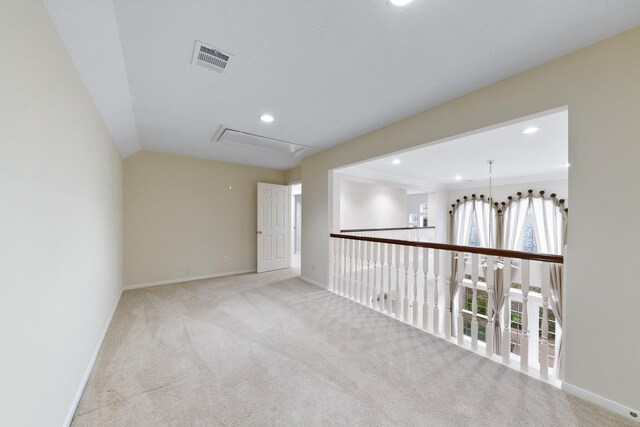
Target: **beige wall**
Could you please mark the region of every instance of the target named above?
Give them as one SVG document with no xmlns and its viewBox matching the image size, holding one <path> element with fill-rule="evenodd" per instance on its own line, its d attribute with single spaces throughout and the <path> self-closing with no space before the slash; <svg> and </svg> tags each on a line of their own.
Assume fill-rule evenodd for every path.
<svg viewBox="0 0 640 427">
<path fill-rule="evenodd" d="M 0 424 L 8 426 L 61 426 L 69 421 L 96 352 L 121 293 L 122 281 L 122 161 L 41 2 L 32 0 L 7 0 L 0 3 L 0 177 Z"/>
<path fill-rule="evenodd" d="M 124 160 L 124 166 L 124 272 L 125 286 L 170 281 L 244 271 L 256 270 L 257 181 L 281 184 L 285 182 L 285 172 L 151 152 L 140 152 Z M 229 257 L 228 263 L 223 262 L 224 255 Z"/>
<path fill-rule="evenodd" d="M 374 184 L 369 184 L 342 180 L 340 188 L 340 229 L 405 227 L 407 222 L 406 213 L 407 202 L 405 189 L 397 188 Z"/>
<path fill-rule="evenodd" d="M 285 181 L 287 184 L 299 182 L 301 181 L 301 167 L 296 167 L 285 172 Z"/>
<path fill-rule="evenodd" d="M 547 110 L 569 106 L 569 192 L 571 196 L 571 217 L 569 223 L 569 251 L 566 261 L 565 322 L 566 382 L 570 384 L 628 407 L 640 409 L 640 336 L 638 331 L 637 302 L 640 298 L 640 287 L 636 285 L 637 262 L 640 258 L 640 230 L 637 214 L 640 210 L 640 198 L 636 197 L 638 178 L 637 162 L 640 157 L 640 85 L 637 77 L 640 66 L 640 29 L 636 29 L 504 80 L 307 158 L 302 161 L 303 199 L 303 244 L 302 275 L 319 283 L 327 284 L 329 215 L 334 210 L 328 199 L 329 181 L 328 171 L 333 168 L 436 141 Z M 608 203 L 598 203 L 598 197 L 608 197 Z M 615 195 L 610 194 L 611 187 L 618 189 Z"/>
</svg>

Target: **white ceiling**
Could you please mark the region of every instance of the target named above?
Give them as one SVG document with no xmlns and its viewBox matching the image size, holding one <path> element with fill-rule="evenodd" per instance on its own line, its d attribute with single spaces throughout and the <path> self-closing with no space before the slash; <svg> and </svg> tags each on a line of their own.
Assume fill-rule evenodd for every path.
<svg viewBox="0 0 640 427">
<path fill-rule="evenodd" d="M 264 1 L 256 0 L 175 1 L 171 0 L 44 0 L 48 10 L 106 124 L 124 156 L 142 149 L 284 169 L 297 165 L 301 159 L 274 155 L 212 143 L 211 138 L 222 124 L 244 131 L 311 146 L 310 155 L 554 58 L 640 25 L 640 0 L 508 0 L 417 0 L 401 9 L 383 0 Z M 226 71 L 222 74 L 190 65 L 196 39 L 233 54 Z M 264 111 L 273 114 L 277 120 L 268 126 L 257 119 Z"/>
<path fill-rule="evenodd" d="M 402 184 L 408 188 L 420 187 L 425 190 L 471 188 L 486 184 L 489 176 L 489 167 L 488 160 L 493 160 L 492 177 L 494 184 L 509 184 L 553 180 L 566 180 L 568 176 L 568 113 L 566 110 L 533 118 L 526 119 L 444 142 L 427 146 L 345 168 L 339 170 L 340 173 Z M 533 127 L 540 129 L 535 134 L 522 134 L 523 130 Z M 400 164 L 394 164 L 393 160 L 399 160 Z"/>
</svg>

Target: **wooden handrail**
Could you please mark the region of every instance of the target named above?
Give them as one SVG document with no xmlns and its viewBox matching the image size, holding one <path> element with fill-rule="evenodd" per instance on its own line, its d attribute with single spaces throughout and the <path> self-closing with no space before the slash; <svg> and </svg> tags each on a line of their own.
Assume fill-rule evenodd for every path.
<svg viewBox="0 0 640 427">
<path fill-rule="evenodd" d="M 562 255 L 534 253 L 519 251 L 470 246 L 447 244 L 431 242 L 423 242 L 362 236 L 357 236 L 345 234 L 331 233 L 329 237 L 351 240 L 357 240 L 414 247 L 438 249 L 456 252 L 476 253 L 478 254 L 502 257 L 514 258 L 563 264 L 564 259 Z"/>
<path fill-rule="evenodd" d="M 435 226 L 428 226 L 426 227 L 408 227 L 386 228 L 382 228 L 360 229 L 341 229 L 340 231 L 341 233 L 350 232 L 359 232 L 382 231 L 387 231 L 404 230 L 408 230 L 431 229 L 435 229 Z"/>
</svg>

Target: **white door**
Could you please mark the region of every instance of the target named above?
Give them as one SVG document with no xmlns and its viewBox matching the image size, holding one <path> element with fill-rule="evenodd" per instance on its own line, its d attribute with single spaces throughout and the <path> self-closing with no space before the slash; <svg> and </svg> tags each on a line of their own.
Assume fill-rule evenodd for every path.
<svg viewBox="0 0 640 427">
<path fill-rule="evenodd" d="M 289 267 L 290 247 L 290 199 L 289 186 L 263 183 L 258 183 L 257 253 L 257 273 Z"/>
</svg>

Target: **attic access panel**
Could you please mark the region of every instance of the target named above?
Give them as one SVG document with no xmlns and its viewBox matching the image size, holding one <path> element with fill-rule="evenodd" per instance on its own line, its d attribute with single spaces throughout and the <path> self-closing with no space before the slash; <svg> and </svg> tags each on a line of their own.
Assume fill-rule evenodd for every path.
<svg viewBox="0 0 640 427">
<path fill-rule="evenodd" d="M 224 127 L 221 127 L 218 133 L 214 136 L 213 141 L 227 144 L 249 149 L 263 151 L 281 155 L 292 156 L 297 157 L 312 147 L 304 145 L 276 139 L 236 130 Z"/>
</svg>

